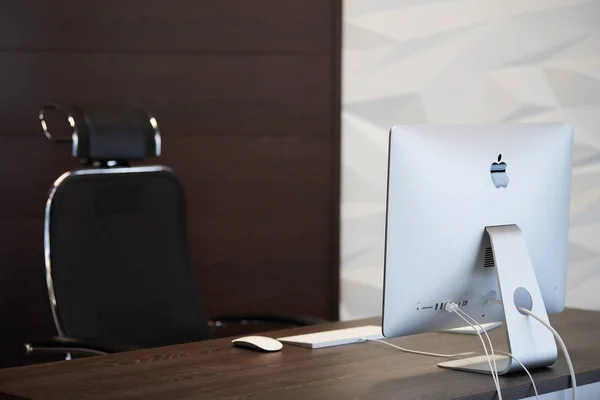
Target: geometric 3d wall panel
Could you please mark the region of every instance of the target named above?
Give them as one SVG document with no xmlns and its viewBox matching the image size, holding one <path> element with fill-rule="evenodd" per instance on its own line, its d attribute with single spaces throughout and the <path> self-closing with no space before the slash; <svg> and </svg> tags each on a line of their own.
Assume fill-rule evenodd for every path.
<svg viewBox="0 0 600 400">
<path fill-rule="evenodd" d="M 344 5 L 342 87 L 343 104 L 342 121 L 341 318 L 347 319 L 381 314 L 387 151 L 388 130 L 394 124 L 532 122 L 566 121 L 573 124 L 575 131 L 573 162 L 570 249 L 567 290 L 567 306 L 600 309 L 600 140 L 600 1 L 555 0 L 345 0 Z"/>
</svg>

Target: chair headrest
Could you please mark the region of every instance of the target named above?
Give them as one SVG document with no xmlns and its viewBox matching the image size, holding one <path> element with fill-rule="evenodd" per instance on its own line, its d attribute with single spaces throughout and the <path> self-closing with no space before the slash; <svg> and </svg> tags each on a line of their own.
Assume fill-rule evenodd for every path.
<svg viewBox="0 0 600 400">
<path fill-rule="evenodd" d="M 159 156 L 161 152 L 161 137 L 156 119 L 150 112 L 134 107 L 111 107 L 107 106 L 82 109 L 74 106 L 66 106 L 58 104 L 46 104 L 40 109 L 39 117 L 44 135 L 50 140 L 56 142 L 72 142 L 72 155 L 87 163 L 112 161 L 123 162 L 143 159 L 150 156 Z M 52 111 L 64 113 L 72 132 L 70 137 L 56 137 L 51 134 L 48 126 L 47 114 Z"/>
</svg>

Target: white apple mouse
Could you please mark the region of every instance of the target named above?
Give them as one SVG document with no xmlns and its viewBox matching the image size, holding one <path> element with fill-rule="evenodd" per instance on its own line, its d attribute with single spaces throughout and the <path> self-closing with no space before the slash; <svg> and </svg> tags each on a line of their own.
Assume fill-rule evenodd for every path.
<svg viewBox="0 0 600 400">
<path fill-rule="evenodd" d="M 245 336 L 247 337 L 242 337 L 232 340 L 232 344 L 237 347 L 247 348 L 248 349 L 267 352 L 275 352 L 281 350 L 283 346 L 281 342 L 275 339 L 269 337 L 259 336 Z"/>
</svg>

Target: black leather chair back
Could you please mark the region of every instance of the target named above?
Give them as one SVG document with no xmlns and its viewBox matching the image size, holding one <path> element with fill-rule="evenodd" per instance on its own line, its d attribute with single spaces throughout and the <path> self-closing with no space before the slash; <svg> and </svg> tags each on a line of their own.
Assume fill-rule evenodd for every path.
<svg viewBox="0 0 600 400">
<path fill-rule="evenodd" d="M 169 168 L 161 166 L 123 167 L 129 159 L 140 159 L 157 153 L 160 148 L 160 137 L 155 120 L 142 120 L 138 111 L 128 117 L 125 111 L 120 118 L 104 111 L 87 114 L 77 111 L 71 115 L 77 119 L 74 129 L 78 136 L 73 146 L 73 156 L 85 159 L 86 164 L 103 166 L 67 172 L 58 179 L 51 190 L 46 209 L 45 244 L 48 291 L 59 336 L 93 340 L 99 338 L 106 342 L 135 347 L 152 347 L 208 339 L 209 332 L 191 263 L 187 237 L 184 191 L 181 183 Z"/>
</svg>

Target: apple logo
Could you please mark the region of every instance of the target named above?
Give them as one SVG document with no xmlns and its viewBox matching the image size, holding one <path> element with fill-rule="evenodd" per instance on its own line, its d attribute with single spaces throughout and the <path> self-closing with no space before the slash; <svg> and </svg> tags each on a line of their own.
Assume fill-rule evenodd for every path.
<svg viewBox="0 0 600 400">
<path fill-rule="evenodd" d="M 492 180 L 496 188 L 506 188 L 509 182 L 509 178 L 506 172 L 506 163 L 502 162 L 501 163 L 502 155 L 503 154 L 499 154 L 497 160 L 499 162 L 494 162 L 491 166 L 490 171 Z"/>
</svg>

